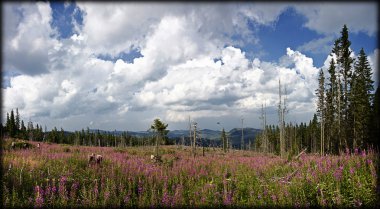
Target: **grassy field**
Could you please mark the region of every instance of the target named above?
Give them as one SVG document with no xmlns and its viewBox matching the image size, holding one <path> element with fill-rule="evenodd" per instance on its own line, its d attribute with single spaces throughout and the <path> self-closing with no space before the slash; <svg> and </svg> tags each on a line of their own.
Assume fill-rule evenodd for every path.
<svg viewBox="0 0 380 209">
<path fill-rule="evenodd" d="M 372 207 L 379 206 L 376 191 L 377 181 L 377 154 L 372 152 L 349 153 L 339 156 L 302 155 L 299 159 L 289 162 L 274 155 L 265 155 L 249 151 L 233 151 L 223 154 L 220 149 L 207 149 L 203 157 L 200 148 L 195 158 L 191 155 L 189 146 L 183 149 L 176 146 L 167 146 L 160 149 L 163 161 L 162 165 L 151 163 L 150 156 L 153 152 L 153 147 L 116 148 L 75 146 L 41 143 L 41 149 L 36 148 L 36 142 L 30 142 L 32 146 L 26 149 L 21 148 L 9 149 L 10 141 L 5 141 L 3 153 L 3 206 L 8 207 L 62 207 L 66 206 L 75 207 L 179 207 L 183 206 L 198 207 L 219 207 L 223 206 L 244 207 L 260 206 L 271 207 L 304 207 L 313 206 Z M 88 165 L 87 158 L 90 153 L 101 154 L 105 160 L 99 165 Z"/>
</svg>

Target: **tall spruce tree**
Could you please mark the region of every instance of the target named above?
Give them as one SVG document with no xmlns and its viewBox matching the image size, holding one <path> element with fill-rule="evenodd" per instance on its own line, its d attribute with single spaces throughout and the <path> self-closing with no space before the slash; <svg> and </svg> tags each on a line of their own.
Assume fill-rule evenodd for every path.
<svg viewBox="0 0 380 209">
<path fill-rule="evenodd" d="M 14 114 L 13 109 L 11 111 L 10 118 L 9 133 L 10 137 L 15 137 L 16 131 L 16 127 Z"/>
<path fill-rule="evenodd" d="M 19 112 L 17 107 L 16 110 L 16 115 L 15 122 L 15 126 L 17 133 L 20 129 L 20 117 Z"/>
<path fill-rule="evenodd" d="M 352 69 L 352 65 L 354 61 L 351 55 L 352 52 L 350 48 L 351 44 L 349 40 L 348 27 L 344 25 L 341 32 L 341 37 L 335 42 L 333 50 L 337 58 L 338 77 L 341 82 L 341 90 L 339 94 L 341 93 L 339 100 L 340 100 L 339 108 L 340 122 L 339 120 L 340 127 L 339 131 L 340 145 L 340 149 L 348 146 L 348 142 L 352 140 L 352 136 L 350 124 L 352 123 L 352 118 L 350 114 L 352 111 L 349 110 L 350 106 L 350 93 L 351 87 Z"/>
<path fill-rule="evenodd" d="M 373 98 L 372 94 L 373 90 L 373 82 L 371 78 L 372 74 L 370 66 L 366 55 L 362 47 L 358 56 L 357 60 L 355 64 L 355 69 L 354 73 L 352 77 L 350 98 L 351 102 L 350 108 L 353 121 L 353 134 L 352 147 L 362 147 L 366 141 L 368 141 L 370 137 L 370 130 L 369 128 L 371 124 L 371 105 Z"/>
<path fill-rule="evenodd" d="M 330 65 L 328 69 L 329 79 L 326 86 L 327 86 L 326 91 L 326 127 L 326 133 L 327 151 L 330 152 L 334 152 L 337 150 L 333 150 L 333 143 L 338 144 L 337 137 L 337 106 L 338 108 L 337 92 L 338 88 L 337 87 L 336 68 L 334 58 L 332 58 L 330 62 Z"/>
<path fill-rule="evenodd" d="M 324 134 L 325 114 L 325 106 L 326 108 L 325 99 L 325 79 L 323 71 L 323 69 L 320 69 L 319 77 L 318 79 L 319 85 L 317 91 L 316 89 L 317 98 L 318 96 L 317 105 L 317 116 L 319 117 L 320 123 L 320 154 L 323 155 L 324 155 L 324 146 L 325 148 L 324 142 L 324 138 L 325 134 Z"/>
<path fill-rule="evenodd" d="M 6 131 L 9 133 L 10 119 L 9 114 L 7 111 L 7 115 L 5 127 Z"/>
</svg>

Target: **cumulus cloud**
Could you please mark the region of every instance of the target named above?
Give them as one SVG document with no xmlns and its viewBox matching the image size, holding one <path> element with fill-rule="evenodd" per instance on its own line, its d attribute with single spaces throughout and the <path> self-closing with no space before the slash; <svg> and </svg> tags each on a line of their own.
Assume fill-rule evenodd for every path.
<svg viewBox="0 0 380 209">
<path fill-rule="evenodd" d="M 242 51 L 233 47 L 225 47 L 222 52 L 222 57 L 221 61 L 215 61 L 211 58 L 195 59 L 179 65 L 174 66 L 168 70 L 167 75 L 156 81 L 148 82 L 140 92 L 134 98 L 134 105 L 167 110 L 166 119 L 175 121 L 186 120 L 187 116 L 191 114 L 193 118 L 229 115 L 233 115 L 233 113 L 242 109 L 251 110 L 258 110 L 261 106 L 262 102 L 266 100 L 270 106 L 276 106 L 278 98 L 278 82 L 280 78 L 283 84 L 287 89 L 289 104 L 289 108 L 295 108 L 305 103 L 313 103 L 314 93 L 316 86 L 316 77 L 319 70 L 313 66 L 312 60 L 299 52 L 288 48 L 286 56 L 294 65 L 293 69 L 279 66 L 275 63 L 263 63 L 256 59 L 255 64 L 249 65 L 250 60 L 247 59 Z M 273 75 L 269 78 L 265 73 Z M 264 77 L 265 83 L 261 83 Z M 210 109 L 215 110 L 210 112 Z"/>
<path fill-rule="evenodd" d="M 80 2 L 75 10 L 83 12 L 83 25 L 73 21 L 75 34 L 68 38 L 57 39 L 55 30 L 50 27 L 51 15 L 50 7 L 45 3 L 21 5 L 5 4 L 6 31 L 5 38 L 5 68 L 19 70 L 22 75 L 10 76 L 9 86 L 3 89 L 4 100 L 3 113 L 17 106 L 24 117 L 74 130 L 88 125 L 95 128 L 114 128 L 142 130 L 156 117 L 161 117 L 170 122 L 185 122 L 189 116 L 197 120 L 208 118 L 239 117 L 242 112 L 253 114 L 260 112 L 261 104 L 265 101 L 269 109 L 275 109 L 278 101 L 278 83 L 280 78 L 283 86 L 287 88 L 288 107 L 296 113 L 308 116 L 315 110 L 314 101 L 318 69 L 314 67 L 313 60 L 297 50 L 288 48 L 279 62 L 267 62 L 254 57 L 248 58 L 245 51 L 238 47 L 232 36 L 237 35 L 246 36 L 246 40 L 256 42 L 255 31 L 248 27 L 248 19 L 258 25 L 270 26 L 276 23 L 280 14 L 289 6 L 285 5 L 242 4 L 154 4 L 132 3 L 118 4 L 84 3 Z M 112 61 L 101 59 L 99 55 L 108 55 L 115 58 L 121 53 L 129 53 L 132 49 L 136 50 L 142 55 L 130 61 L 119 59 Z M 305 45 L 303 50 L 314 50 L 312 45 Z M 27 33 L 33 27 L 32 33 Z"/>
<path fill-rule="evenodd" d="M 359 3 L 360 2 L 346 3 L 340 3 L 308 3 L 293 5 L 296 10 L 307 18 L 307 21 L 304 26 L 321 34 L 330 35 L 339 33 L 343 25 L 346 24 L 350 31 L 355 33 L 362 32 L 366 33 L 371 36 L 374 36 L 377 32 L 377 3 L 373 2 Z"/>
<path fill-rule="evenodd" d="M 322 54 L 324 55 L 330 53 L 333 45 L 334 36 L 327 36 L 325 37 L 324 37 L 312 40 L 298 47 L 297 50 L 304 52 L 310 52 L 314 54 Z"/>
<path fill-rule="evenodd" d="M 55 32 L 50 26 L 51 16 L 51 11 L 49 3 L 37 2 L 39 3 L 25 3 L 27 4 L 14 3 L 4 4 L 4 22 L 6 28 L 4 36 L 4 45 L 3 49 L 5 70 L 15 70 L 24 74 L 33 75 L 49 72 L 49 54 L 56 42 L 51 36 L 54 36 Z"/>
<path fill-rule="evenodd" d="M 378 63 L 379 57 L 379 49 L 376 48 L 373 52 L 373 53 L 368 54 L 368 59 L 371 66 L 372 72 L 373 72 L 372 76 L 372 80 L 374 81 L 375 90 L 379 83 L 379 61 Z"/>
</svg>

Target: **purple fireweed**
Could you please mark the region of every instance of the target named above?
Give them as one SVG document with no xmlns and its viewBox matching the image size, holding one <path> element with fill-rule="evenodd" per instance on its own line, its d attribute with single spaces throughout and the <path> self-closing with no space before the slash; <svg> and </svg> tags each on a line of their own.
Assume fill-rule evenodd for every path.
<svg viewBox="0 0 380 209">
<path fill-rule="evenodd" d="M 79 186 L 79 183 L 78 182 L 74 182 L 71 187 L 70 192 L 70 199 L 75 199 L 76 197 L 77 190 Z"/>
<path fill-rule="evenodd" d="M 275 202 L 277 201 L 277 199 L 276 195 L 271 195 L 272 201 Z"/>
<path fill-rule="evenodd" d="M 340 181 L 342 177 L 343 173 L 343 168 L 344 168 L 342 164 L 336 171 L 335 170 L 334 176 L 336 179 L 336 180 Z"/>
<path fill-rule="evenodd" d="M 227 193 L 223 201 L 223 204 L 226 205 L 231 205 L 232 203 L 232 193 L 231 192 L 227 192 Z"/>
<path fill-rule="evenodd" d="M 37 185 L 35 188 L 35 192 L 36 196 L 35 201 L 35 207 L 39 208 L 43 206 L 44 202 L 44 193 L 43 189 L 39 186 Z"/>
<path fill-rule="evenodd" d="M 171 200 L 170 202 L 170 197 L 167 191 L 165 190 L 162 197 L 162 205 L 165 206 L 170 206 L 170 204 Z"/>
<path fill-rule="evenodd" d="M 62 176 L 59 181 L 59 185 L 58 192 L 59 190 L 59 195 L 63 201 L 67 201 L 68 200 L 68 196 L 66 188 L 66 184 L 67 178 L 66 176 Z"/>
<path fill-rule="evenodd" d="M 128 205 L 126 204 L 128 204 L 130 199 L 130 195 L 125 195 L 124 198 L 124 204 Z"/>
<path fill-rule="evenodd" d="M 110 196 L 110 192 L 109 191 L 105 191 L 107 192 L 104 192 L 104 201 L 107 202 Z"/>
<path fill-rule="evenodd" d="M 354 174 L 355 170 L 353 167 L 351 167 L 349 172 L 350 172 L 351 175 Z"/>
<path fill-rule="evenodd" d="M 143 183 L 140 178 L 138 181 L 138 195 L 141 196 L 143 192 Z"/>
</svg>

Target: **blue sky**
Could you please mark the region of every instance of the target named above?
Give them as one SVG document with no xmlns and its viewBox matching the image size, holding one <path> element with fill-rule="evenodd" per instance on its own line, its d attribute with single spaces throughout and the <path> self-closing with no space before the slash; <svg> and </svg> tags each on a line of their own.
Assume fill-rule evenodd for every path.
<svg viewBox="0 0 380 209">
<path fill-rule="evenodd" d="M 344 24 L 348 25 L 353 50 L 356 55 L 363 46 L 376 73 L 377 62 L 377 3 L 327 3 L 323 4 L 309 3 L 236 3 L 224 4 L 216 3 L 202 4 L 192 3 L 185 5 L 178 3 L 84 3 L 40 2 L 36 3 L 6 3 L 4 9 L 4 41 L 3 86 L 4 98 L 3 113 L 17 107 L 26 120 L 31 119 L 50 128 L 54 126 L 72 130 L 88 127 L 112 130 L 145 130 L 156 116 L 169 123 L 171 129 L 185 129 L 189 116 L 203 128 L 218 129 L 216 122 L 221 122 L 227 129 L 238 127 L 241 115 L 246 119 L 246 126 L 260 128 L 259 116 L 262 103 L 267 102 L 269 123 L 277 124 L 276 108 L 277 103 L 278 79 L 282 79 L 289 90 L 288 101 L 290 111 L 287 121 L 308 123 L 315 111 L 315 100 L 316 77 L 319 69 L 324 68 L 333 44 Z"/>
</svg>

